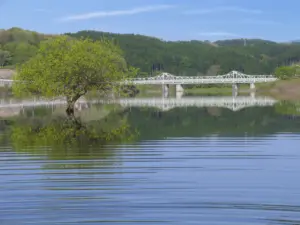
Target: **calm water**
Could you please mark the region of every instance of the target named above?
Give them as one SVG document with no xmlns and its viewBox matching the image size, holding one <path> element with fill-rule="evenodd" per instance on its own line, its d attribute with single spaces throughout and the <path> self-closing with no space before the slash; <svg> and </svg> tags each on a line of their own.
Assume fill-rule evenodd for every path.
<svg viewBox="0 0 300 225">
<path fill-rule="evenodd" d="M 130 130 L 135 132 L 131 141 L 110 143 L 103 146 L 98 145 L 69 148 L 52 145 L 45 146 L 36 141 L 28 142 L 33 137 L 23 132 L 30 123 L 34 126 L 40 121 L 59 115 L 64 111 L 59 108 L 53 109 L 41 108 L 27 109 L 13 119 L 4 118 L 0 127 L 2 133 L 0 157 L 0 225 L 36 224 L 41 225 L 68 224 L 82 224 L 86 225 L 103 224 L 226 224 L 230 225 L 237 224 L 300 224 L 300 183 L 299 179 L 300 169 L 300 120 L 297 116 L 298 108 L 292 104 L 277 104 L 269 107 L 249 107 L 236 112 L 223 108 L 202 108 L 190 107 L 178 108 L 162 111 L 152 108 L 138 108 L 122 109 L 116 106 L 92 106 L 79 112 L 83 122 L 95 124 L 99 119 L 103 122 L 100 126 L 110 130 L 118 121 L 125 120 L 130 126 Z"/>
</svg>

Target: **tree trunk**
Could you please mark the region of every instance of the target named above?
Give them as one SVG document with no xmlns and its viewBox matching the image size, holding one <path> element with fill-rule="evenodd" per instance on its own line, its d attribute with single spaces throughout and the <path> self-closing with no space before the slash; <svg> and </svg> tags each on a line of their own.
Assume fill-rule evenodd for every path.
<svg viewBox="0 0 300 225">
<path fill-rule="evenodd" d="M 69 101 L 67 101 L 67 107 L 66 112 L 68 116 L 73 116 L 74 114 L 75 102 Z"/>
<path fill-rule="evenodd" d="M 76 101 L 82 96 L 78 94 L 71 97 L 69 96 L 67 96 L 67 107 L 66 112 L 68 116 L 74 116 L 75 106 Z"/>
</svg>

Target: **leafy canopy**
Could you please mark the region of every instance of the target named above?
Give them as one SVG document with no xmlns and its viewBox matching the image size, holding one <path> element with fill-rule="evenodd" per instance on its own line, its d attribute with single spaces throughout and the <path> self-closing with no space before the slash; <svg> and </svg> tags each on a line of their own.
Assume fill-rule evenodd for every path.
<svg viewBox="0 0 300 225">
<path fill-rule="evenodd" d="M 0 67 L 2 67 L 9 63 L 11 60 L 11 56 L 10 52 L 3 50 L 0 49 Z"/>
<path fill-rule="evenodd" d="M 89 39 L 75 39 L 65 36 L 58 36 L 42 42 L 37 54 L 19 68 L 14 78 L 15 80 L 13 88 L 15 94 L 22 95 L 25 93 L 38 93 L 46 97 L 61 96 L 66 96 L 68 101 L 74 102 L 81 96 L 93 89 L 104 91 L 112 90 L 116 83 L 137 73 L 136 69 L 127 67 L 127 65 L 120 48 L 111 41 L 104 39 L 93 41 Z"/>
<path fill-rule="evenodd" d="M 274 72 L 276 77 L 283 80 L 291 78 L 296 75 L 297 70 L 295 66 L 283 66 L 276 68 L 275 72 Z"/>
</svg>

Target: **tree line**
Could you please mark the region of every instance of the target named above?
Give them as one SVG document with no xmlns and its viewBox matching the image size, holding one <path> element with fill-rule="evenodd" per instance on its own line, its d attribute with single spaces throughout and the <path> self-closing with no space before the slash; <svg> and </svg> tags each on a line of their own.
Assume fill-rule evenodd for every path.
<svg viewBox="0 0 300 225">
<path fill-rule="evenodd" d="M 249 74 L 272 74 L 278 66 L 287 66 L 291 64 L 296 63 L 300 60 L 300 45 L 296 43 L 279 43 L 262 40 L 247 40 L 246 46 L 243 40 L 231 40 L 212 42 L 192 40 L 190 41 L 165 41 L 157 38 L 140 35 L 130 34 L 119 34 L 91 31 L 82 31 L 75 33 L 67 33 L 68 36 L 74 38 L 90 38 L 93 40 L 100 40 L 104 37 L 112 40 L 115 44 L 119 45 L 124 52 L 124 56 L 127 63 L 132 66 L 140 69 L 139 76 L 149 76 L 161 71 L 166 71 L 178 75 L 185 76 L 208 75 L 224 74 L 233 70 L 237 70 Z M 13 28 L 6 30 L 0 30 L 0 67 L 14 67 L 15 65 L 22 64 L 37 54 L 40 42 L 52 36 L 31 31 L 23 30 L 19 28 Z"/>
</svg>

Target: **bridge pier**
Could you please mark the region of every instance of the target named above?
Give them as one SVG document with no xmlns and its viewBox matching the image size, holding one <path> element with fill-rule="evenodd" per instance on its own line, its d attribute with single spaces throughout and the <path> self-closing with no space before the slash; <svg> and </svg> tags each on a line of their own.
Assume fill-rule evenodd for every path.
<svg viewBox="0 0 300 225">
<path fill-rule="evenodd" d="M 232 95 L 233 97 L 237 97 L 238 95 L 238 84 L 232 84 Z"/>
<path fill-rule="evenodd" d="M 176 93 L 179 92 L 184 92 L 184 90 L 181 84 L 176 84 Z"/>
<path fill-rule="evenodd" d="M 232 95 L 233 97 L 237 97 L 238 95 L 238 91 L 232 91 Z"/>
<path fill-rule="evenodd" d="M 234 91 L 238 91 L 238 84 L 232 84 L 232 90 Z"/>
<path fill-rule="evenodd" d="M 162 89 L 163 97 L 168 97 L 169 93 L 169 84 L 162 84 Z"/>
<path fill-rule="evenodd" d="M 178 99 L 182 98 L 183 94 L 183 92 L 176 92 L 176 99 Z"/>
<path fill-rule="evenodd" d="M 181 98 L 183 95 L 184 90 L 181 84 L 176 84 L 175 90 L 176 92 L 176 98 Z"/>
<path fill-rule="evenodd" d="M 255 92 L 250 92 L 250 97 L 253 99 L 255 99 L 255 95 L 256 97 Z"/>
<path fill-rule="evenodd" d="M 255 88 L 255 83 L 250 83 L 250 90 L 254 90 Z"/>
</svg>

